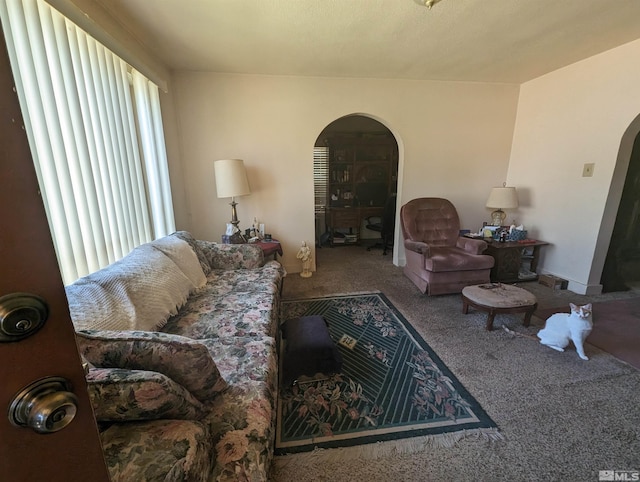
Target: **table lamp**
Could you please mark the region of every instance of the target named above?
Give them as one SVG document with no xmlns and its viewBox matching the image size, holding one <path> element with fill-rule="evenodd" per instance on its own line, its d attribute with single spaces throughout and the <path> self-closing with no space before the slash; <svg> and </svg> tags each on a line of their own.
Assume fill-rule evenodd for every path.
<svg viewBox="0 0 640 482">
<path fill-rule="evenodd" d="M 487 208 L 496 209 L 492 213 L 492 217 L 491 224 L 494 226 L 502 226 L 507 214 L 502 209 L 514 209 L 518 207 L 518 199 L 515 187 L 507 187 L 505 182 L 502 187 L 496 187 L 492 188 L 490 195 L 486 203 Z"/>
<path fill-rule="evenodd" d="M 239 159 L 225 159 L 214 161 L 214 167 L 217 196 L 219 198 L 224 198 L 231 197 L 232 216 L 231 223 L 234 227 L 233 234 L 239 231 L 235 197 L 250 194 L 250 189 L 243 160 Z"/>
</svg>

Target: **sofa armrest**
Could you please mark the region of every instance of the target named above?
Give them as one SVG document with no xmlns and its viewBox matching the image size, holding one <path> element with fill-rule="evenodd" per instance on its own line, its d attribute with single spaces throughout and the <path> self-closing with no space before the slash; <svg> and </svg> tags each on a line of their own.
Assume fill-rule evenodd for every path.
<svg viewBox="0 0 640 482">
<path fill-rule="evenodd" d="M 97 422 L 118 422 L 140 420 L 165 419 L 176 419 L 195 420 L 200 419 L 207 414 L 206 407 L 185 388 L 168 377 L 158 372 L 115 368 L 91 368 L 86 376 L 88 392 Z"/>
<path fill-rule="evenodd" d="M 426 243 L 409 239 L 404 239 L 404 245 L 406 249 L 423 255 L 428 258 L 430 255 L 430 246 Z"/>
<path fill-rule="evenodd" d="M 204 253 L 212 269 L 232 270 L 233 269 L 253 269 L 261 267 L 264 263 L 264 255 L 262 249 L 258 246 L 250 244 L 220 244 L 209 241 L 197 240 L 197 244 Z"/>
<path fill-rule="evenodd" d="M 199 400 L 205 402 L 212 400 L 217 394 L 227 388 L 227 384 L 221 375 L 206 346 L 199 341 L 177 335 L 158 332 L 81 330 L 76 332 L 76 341 L 81 355 L 97 368 L 117 368 L 158 372 L 167 376 L 185 388 Z"/>
<path fill-rule="evenodd" d="M 458 237 L 456 246 L 472 254 L 482 254 L 486 250 L 488 246 L 486 242 L 482 240 L 478 239 L 474 239 L 461 236 L 462 237 Z"/>
</svg>

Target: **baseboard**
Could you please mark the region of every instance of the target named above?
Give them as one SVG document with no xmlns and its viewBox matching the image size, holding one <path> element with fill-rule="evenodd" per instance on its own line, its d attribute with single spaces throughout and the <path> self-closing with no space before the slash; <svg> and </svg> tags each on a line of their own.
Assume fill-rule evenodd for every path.
<svg viewBox="0 0 640 482">
<path fill-rule="evenodd" d="M 591 285 L 587 285 L 580 283 L 576 281 L 569 280 L 567 289 L 575 293 L 583 295 L 597 295 L 602 293 L 603 286 L 600 284 Z"/>
</svg>

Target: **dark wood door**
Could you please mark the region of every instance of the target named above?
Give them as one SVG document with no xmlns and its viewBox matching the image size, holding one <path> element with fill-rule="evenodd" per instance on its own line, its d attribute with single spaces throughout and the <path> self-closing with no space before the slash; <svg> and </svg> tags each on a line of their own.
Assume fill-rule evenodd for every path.
<svg viewBox="0 0 640 482">
<path fill-rule="evenodd" d="M 43 326 L 32 335 L 17 341 L 0 341 L 0 479 L 4 482 L 62 481 L 66 482 L 109 481 L 97 429 L 87 392 L 84 375 L 77 349 L 65 294 L 49 230 L 15 90 L 3 35 L 0 29 L 0 298 L 17 293 L 35 294 L 45 300 L 49 313 Z M 33 382 L 49 376 L 62 377 L 70 383 L 70 390 L 77 398 L 77 413 L 68 426 L 54 433 L 40 434 L 29 428 L 18 426 L 10 422 L 8 414 L 14 396 Z M 12 318 L 4 315 L 4 320 Z"/>
</svg>

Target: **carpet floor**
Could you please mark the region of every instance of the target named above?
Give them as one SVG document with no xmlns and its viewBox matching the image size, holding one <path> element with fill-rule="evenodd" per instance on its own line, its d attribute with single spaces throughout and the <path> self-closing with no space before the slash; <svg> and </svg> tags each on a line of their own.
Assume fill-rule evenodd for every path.
<svg viewBox="0 0 640 482">
<path fill-rule="evenodd" d="M 284 281 L 283 299 L 308 298 L 350 292 L 381 291 L 405 317 L 497 424 L 504 439 L 492 442 L 467 438 L 450 447 L 437 447 L 409 455 L 395 454 L 375 458 L 357 457 L 346 462 L 333 454 L 347 449 L 331 449 L 276 457 L 272 478 L 275 482 L 296 480 L 313 481 L 443 481 L 448 480 L 499 481 L 597 481 L 599 470 L 640 470 L 640 411 L 637 406 L 640 389 L 640 371 L 597 348 L 589 347 L 590 361 L 582 361 L 574 351 L 556 352 L 527 337 L 512 335 L 501 329 L 502 324 L 521 334 L 535 335 L 544 322 L 534 317 L 529 328 L 522 327 L 522 315 L 496 315 L 494 332 L 485 331 L 486 314 L 473 311 L 463 316 L 460 295 L 428 297 L 420 293 L 388 256 L 382 256 L 380 250 L 366 251 L 366 247 L 346 246 L 317 249 L 318 271 L 306 280 L 292 273 Z M 541 309 L 583 302 L 636 297 L 638 293 L 617 293 L 588 297 L 562 290 L 555 291 L 535 283 L 521 283 L 522 287 L 536 294 Z"/>
</svg>

